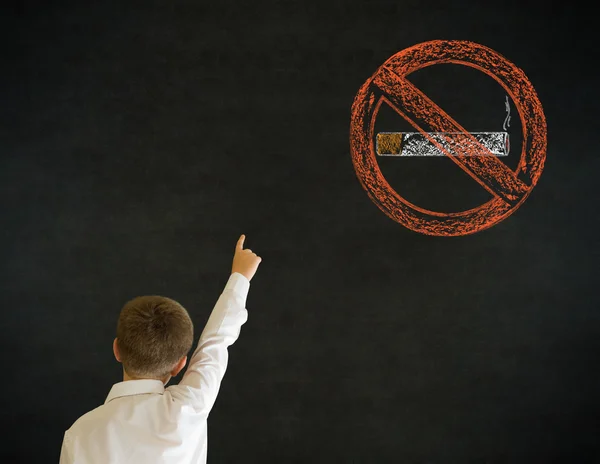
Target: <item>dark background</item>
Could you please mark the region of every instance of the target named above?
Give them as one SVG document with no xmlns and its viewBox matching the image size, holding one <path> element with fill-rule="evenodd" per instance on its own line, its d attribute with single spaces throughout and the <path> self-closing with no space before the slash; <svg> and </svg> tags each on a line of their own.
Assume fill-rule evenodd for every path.
<svg viewBox="0 0 600 464">
<path fill-rule="evenodd" d="M 600 316 L 597 292 L 597 200 L 598 150 L 595 22 L 589 10 L 574 3 L 365 1 L 281 2 L 186 1 L 102 2 L 20 2 L 5 6 L 0 19 L 3 57 L 0 92 L 2 284 L 2 462 L 57 463 L 64 432 L 79 416 L 103 403 L 112 384 L 121 380 L 121 365 L 114 360 L 111 347 L 119 310 L 126 300 L 141 294 L 160 294 L 179 300 L 192 314 L 198 336 L 229 275 L 236 238 L 244 232 L 247 246 L 264 258 L 248 296 L 249 319 L 230 351 L 230 364 L 209 422 L 209 463 L 577 463 L 600 462 Z M 504 221 L 484 231 L 460 238 L 420 235 L 391 220 L 377 208 L 360 185 L 351 160 L 349 143 L 350 109 L 357 90 L 390 56 L 414 44 L 433 39 L 472 40 L 494 49 L 526 72 L 543 106 L 548 126 L 548 152 L 543 174 L 525 203 Z M 441 65 L 416 72 L 413 81 L 470 131 L 503 130 L 505 93 L 492 79 L 467 67 Z M 381 159 L 381 170 L 397 192 L 423 207 L 448 212 L 473 208 L 490 197 L 448 159 L 395 160 Z M 402 130 L 401 121 L 382 111 L 382 130 Z M 512 140 L 518 140 L 519 122 L 513 107 Z M 505 162 L 516 167 L 517 146 Z"/>
</svg>

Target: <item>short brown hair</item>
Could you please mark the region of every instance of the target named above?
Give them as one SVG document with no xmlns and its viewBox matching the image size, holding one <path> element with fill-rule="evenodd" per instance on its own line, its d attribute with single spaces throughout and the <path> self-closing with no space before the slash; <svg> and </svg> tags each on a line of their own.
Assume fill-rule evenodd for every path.
<svg viewBox="0 0 600 464">
<path fill-rule="evenodd" d="M 166 297 L 152 295 L 150 296 L 139 296 L 127 302 L 120 311 L 117 327 L 117 343 L 121 360 L 124 369 L 130 377 L 139 378 L 163 378 L 169 374 L 179 360 L 190 351 L 193 341 L 193 323 L 186 309 L 176 301 Z"/>
</svg>

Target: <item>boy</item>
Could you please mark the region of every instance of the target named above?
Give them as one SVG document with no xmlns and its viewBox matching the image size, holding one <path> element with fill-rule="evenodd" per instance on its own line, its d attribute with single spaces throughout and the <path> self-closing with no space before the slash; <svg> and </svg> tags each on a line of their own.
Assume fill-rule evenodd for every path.
<svg viewBox="0 0 600 464">
<path fill-rule="evenodd" d="M 236 245 L 230 277 L 210 316 L 180 383 L 165 388 L 166 384 L 184 368 L 193 340 L 193 324 L 186 310 L 176 301 L 161 296 L 144 296 L 135 298 L 125 304 L 120 313 L 113 349 L 116 359 L 123 364 L 123 382 L 114 384 L 104 404 L 80 417 L 65 433 L 60 456 L 60 464 L 101 464 L 206 463 L 207 453 L 207 418 L 216 398 L 228 361 L 228 347 L 237 340 L 242 326 L 247 320 L 246 300 L 250 282 L 262 259 L 250 250 L 242 248 L 246 237 L 242 234 Z"/>
</svg>

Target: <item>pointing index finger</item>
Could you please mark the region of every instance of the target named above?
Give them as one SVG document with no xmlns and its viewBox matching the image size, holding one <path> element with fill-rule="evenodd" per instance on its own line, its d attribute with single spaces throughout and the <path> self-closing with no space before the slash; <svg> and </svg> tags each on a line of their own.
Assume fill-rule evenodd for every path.
<svg viewBox="0 0 600 464">
<path fill-rule="evenodd" d="M 236 248 L 239 250 L 241 250 L 243 249 L 244 239 L 245 241 L 245 236 L 243 233 L 238 240 Z"/>
</svg>

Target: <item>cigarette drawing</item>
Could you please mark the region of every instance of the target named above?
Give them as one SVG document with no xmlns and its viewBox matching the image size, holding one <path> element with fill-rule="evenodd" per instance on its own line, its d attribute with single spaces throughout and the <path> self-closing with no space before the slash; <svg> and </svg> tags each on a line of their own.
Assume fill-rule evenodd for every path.
<svg viewBox="0 0 600 464">
<path fill-rule="evenodd" d="M 509 150 L 509 136 L 507 132 L 471 132 L 467 134 L 458 132 L 429 132 L 425 135 L 419 132 L 379 132 L 376 138 L 376 153 L 380 156 L 446 156 L 445 150 L 452 156 L 475 156 L 464 153 L 473 153 L 473 150 L 460 150 L 460 147 L 472 147 L 471 135 L 488 150 L 475 155 L 485 156 L 491 154 L 497 156 L 508 156 Z"/>
</svg>

